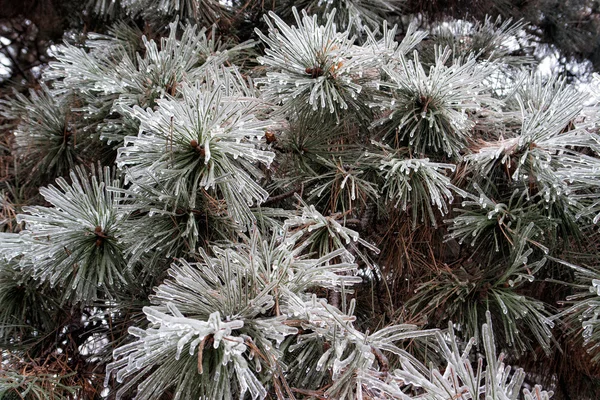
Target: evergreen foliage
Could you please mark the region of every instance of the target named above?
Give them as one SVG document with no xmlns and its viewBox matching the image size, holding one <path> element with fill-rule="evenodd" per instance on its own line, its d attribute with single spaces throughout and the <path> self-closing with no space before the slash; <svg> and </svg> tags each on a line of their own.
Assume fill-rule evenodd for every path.
<svg viewBox="0 0 600 400">
<path fill-rule="evenodd" d="M 0 101 L 5 138 L 0 174 L 0 339 L 3 359 L 0 374 L 0 398 L 41 399 L 472 399 L 501 400 L 594 399 L 600 384 L 600 281 L 597 225 L 600 221 L 600 137 L 598 131 L 598 92 L 591 96 L 564 77 L 540 73 L 532 46 L 536 25 L 500 18 L 436 20 L 415 11 L 411 1 L 386 0 L 231 2 L 210 0 L 90 0 L 88 6 L 100 32 L 68 36 L 69 40 L 53 49 L 54 60 L 42 69 L 38 87 L 18 90 Z"/>
</svg>

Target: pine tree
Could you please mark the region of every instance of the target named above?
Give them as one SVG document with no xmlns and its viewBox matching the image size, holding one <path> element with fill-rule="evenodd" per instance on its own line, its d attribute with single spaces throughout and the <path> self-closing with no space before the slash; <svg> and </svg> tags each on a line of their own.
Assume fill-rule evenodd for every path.
<svg viewBox="0 0 600 400">
<path fill-rule="evenodd" d="M 10 168 L 2 172 L 0 207 L 0 399 L 480 399 L 501 400 L 594 399 L 600 383 L 600 276 L 597 225 L 600 219 L 600 140 L 597 108 L 600 78 L 586 84 L 592 96 L 566 77 L 538 73 L 534 48 L 536 21 L 491 18 L 436 21 L 436 10 L 416 14 L 412 3 L 390 0 L 223 2 L 212 0 L 90 0 L 88 10 L 105 30 L 70 35 L 52 50 L 53 60 L 41 71 L 40 84 L 0 100 Z"/>
</svg>

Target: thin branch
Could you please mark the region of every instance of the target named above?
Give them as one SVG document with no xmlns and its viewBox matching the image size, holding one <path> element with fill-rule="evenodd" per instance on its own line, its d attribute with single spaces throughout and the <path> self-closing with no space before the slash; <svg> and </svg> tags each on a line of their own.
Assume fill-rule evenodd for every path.
<svg viewBox="0 0 600 400">
<path fill-rule="evenodd" d="M 264 206 L 274 204 L 284 200 L 293 196 L 294 194 L 299 193 L 303 189 L 300 187 L 298 187 L 282 194 L 274 196 L 269 197 L 266 201 L 260 204 Z"/>
</svg>

